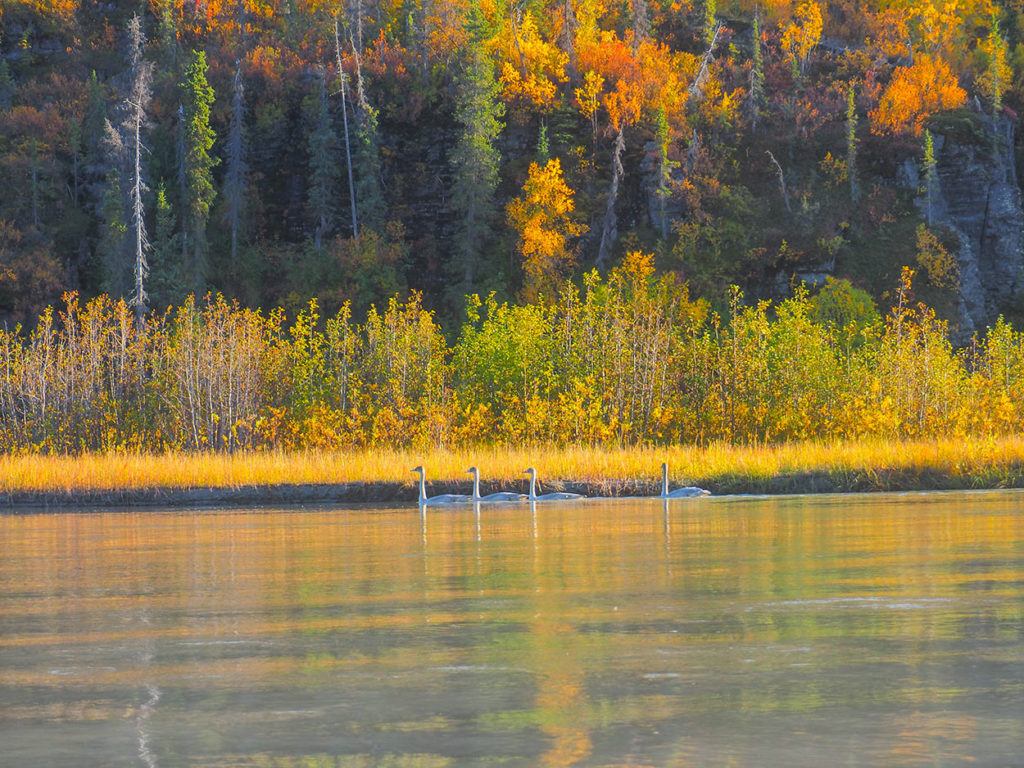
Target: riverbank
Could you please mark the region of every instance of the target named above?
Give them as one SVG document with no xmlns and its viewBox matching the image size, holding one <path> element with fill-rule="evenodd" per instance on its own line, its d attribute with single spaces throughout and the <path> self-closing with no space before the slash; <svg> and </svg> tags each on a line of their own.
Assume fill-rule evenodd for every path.
<svg viewBox="0 0 1024 768">
<path fill-rule="evenodd" d="M 660 489 L 660 464 L 664 461 L 670 465 L 672 486 L 698 485 L 718 494 L 756 494 L 1024 488 L 1024 437 L 922 441 L 837 443 L 806 442 L 774 446 L 727 446 L 651 448 L 487 448 L 459 451 L 394 451 L 203 454 L 89 454 L 81 456 L 0 456 L 0 505 L 10 508 L 30 506 L 121 506 L 145 504 L 176 506 L 281 504 L 286 503 L 415 503 L 417 490 L 411 468 L 421 463 L 428 467 L 429 493 L 470 492 L 469 465 L 480 467 L 483 493 L 527 488 L 522 469 L 536 467 L 545 490 L 567 490 L 593 496 L 656 495 Z"/>
</svg>

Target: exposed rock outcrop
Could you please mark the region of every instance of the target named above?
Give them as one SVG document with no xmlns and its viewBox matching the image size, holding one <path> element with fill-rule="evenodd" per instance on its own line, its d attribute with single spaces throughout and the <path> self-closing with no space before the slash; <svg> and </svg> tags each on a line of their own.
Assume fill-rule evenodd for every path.
<svg viewBox="0 0 1024 768">
<path fill-rule="evenodd" d="M 991 117 L 973 113 L 949 124 L 941 122 L 933 127 L 938 189 L 933 191 L 932 224 L 950 228 L 961 242 L 958 262 L 960 275 L 959 328 L 954 330 L 955 341 L 966 342 L 974 332 L 984 330 L 1021 293 L 1024 262 L 1024 209 L 1014 161 L 1013 144 L 1014 124 L 1008 116 Z"/>
</svg>

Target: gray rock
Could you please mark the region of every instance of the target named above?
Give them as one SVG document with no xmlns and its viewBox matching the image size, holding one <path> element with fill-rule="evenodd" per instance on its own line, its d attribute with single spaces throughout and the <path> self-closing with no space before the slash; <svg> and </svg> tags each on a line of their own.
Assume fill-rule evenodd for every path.
<svg viewBox="0 0 1024 768">
<path fill-rule="evenodd" d="M 1021 273 L 1024 264 L 1024 210 L 1021 191 L 1017 181 L 1013 150 L 1013 124 L 1008 117 L 978 116 L 988 140 L 982 143 L 936 132 L 934 144 L 939 187 L 932 205 L 933 225 L 949 227 L 957 236 L 961 245 L 958 261 L 960 273 L 959 328 L 954 330 L 954 342 L 965 343 L 975 331 L 984 331 L 1011 302 L 1018 298 L 1021 290 Z M 905 171 L 900 175 L 908 181 L 916 174 Z M 923 212 L 926 203 L 922 198 L 919 202 Z"/>
</svg>

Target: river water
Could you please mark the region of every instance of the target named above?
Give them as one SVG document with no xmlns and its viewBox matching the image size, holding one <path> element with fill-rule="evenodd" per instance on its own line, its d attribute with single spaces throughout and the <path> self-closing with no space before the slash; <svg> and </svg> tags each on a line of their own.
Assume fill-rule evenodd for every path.
<svg viewBox="0 0 1024 768">
<path fill-rule="evenodd" d="M 6 768 L 58 766 L 403 766 L 1004 766 L 1024 764 L 1024 493 L 999 493 L 708 499 L 495 505 L 419 513 L 415 508 L 83 512 L 0 515 L 0 764 Z"/>
</svg>

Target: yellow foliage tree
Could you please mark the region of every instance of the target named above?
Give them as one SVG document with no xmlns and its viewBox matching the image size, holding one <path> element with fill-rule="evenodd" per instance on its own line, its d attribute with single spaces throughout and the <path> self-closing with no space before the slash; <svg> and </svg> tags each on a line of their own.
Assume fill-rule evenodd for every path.
<svg viewBox="0 0 1024 768">
<path fill-rule="evenodd" d="M 604 78 L 598 73 L 591 70 L 585 73 L 583 86 L 574 90 L 576 101 L 582 115 L 591 122 L 592 130 L 595 135 L 597 131 L 597 111 L 600 104 L 599 98 L 604 86 Z"/>
<path fill-rule="evenodd" d="M 992 16 L 989 32 L 985 39 L 979 42 L 979 48 L 984 57 L 985 67 L 976 80 L 976 86 L 989 103 L 995 113 L 1001 109 L 1003 96 L 1013 77 L 1013 72 L 1007 61 L 1008 57 L 1007 44 L 1000 33 L 997 16 Z"/>
<path fill-rule="evenodd" d="M 909 131 L 916 136 L 921 136 L 925 119 L 932 113 L 961 106 L 966 102 L 966 92 L 958 85 L 956 77 L 949 66 L 940 57 L 931 55 L 920 55 L 912 66 L 897 69 L 877 108 L 869 113 L 873 133 L 898 133 Z"/>
<path fill-rule="evenodd" d="M 565 183 L 560 161 L 554 157 L 543 166 L 532 162 L 521 196 L 512 201 L 507 208 L 507 221 L 519 236 L 519 252 L 522 257 L 525 276 L 523 294 L 525 299 L 532 301 L 542 294 L 552 294 L 575 264 L 575 254 L 568 242 L 569 238 L 583 234 L 585 227 L 573 219 L 574 203 L 573 190 Z"/>
<path fill-rule="evenodd" d="M 823 21 L 820 6 L 812 0 L 807 0 L 796 9 L 793 20 L 783 31 L 781 42 L 782 47 L 797 64 L 801 75 L 805 72 L 807 59 L 814 48 L 819 43 L 823 28 Z"/>
<path fill-rule="evenodd" d="M 507 103 L 546 111 L 554 105 L 558 84 L 567 81 L 565 70 L 569 57 L 555 44 L 543 38 L 531 13 L 527 11 L 517 20 L 513 10 L 513 18 L 498 42 L 502 59 L 500 82 L 503 98 Z"/>
</svg>

